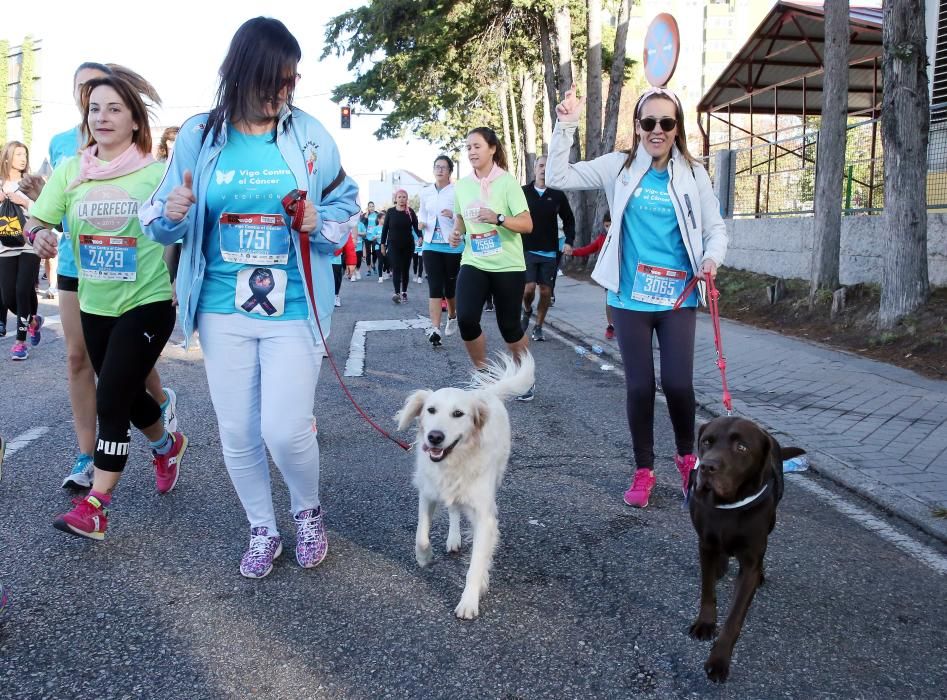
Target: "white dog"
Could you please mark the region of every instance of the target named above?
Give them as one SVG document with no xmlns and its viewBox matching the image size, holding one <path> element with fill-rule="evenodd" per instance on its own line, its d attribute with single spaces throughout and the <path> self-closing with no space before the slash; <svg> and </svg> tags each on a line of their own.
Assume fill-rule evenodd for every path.
<svg viewBox="0 0 947 700">
<path fill-rule="evenodd" d="M 448 506 L 449 527 L 446 545 L 447 552 L 457 552 L 461 548 L 460 513 L 464 513 L 473 528 L 472 552 L 463 593 L 454 613 L 460 619 L 472 619 L 478 616 L 480 595 L 488 589 L 492 557 L 499 538 L 496 493 L 507 466 L 511 445 L 509 417 L 503 401 L 526 392 L 533 386 L 535 367 L 533 358 L 528 351 L 521 355 L 518 362 L 508 355 L 501 356 L 501 361 L 475 373 L 468 389 L 444 388 L 437 391 L 419 390 L 410 395 L 396 418 L 402 431 L 415 418 L 419 418 L 414 483 L 420 493 L 415 553 L 418 564 L 423 567 L 431 561 L 430 527 L 435 508 L 439 503 Z"/>
</svg>

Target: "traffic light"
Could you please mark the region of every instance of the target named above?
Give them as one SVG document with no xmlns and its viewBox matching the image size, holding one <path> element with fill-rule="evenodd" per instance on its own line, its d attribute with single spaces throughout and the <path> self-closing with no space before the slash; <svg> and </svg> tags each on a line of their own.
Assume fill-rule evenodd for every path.
<svg viewBox="0 0 947 700">
<path fill-rule="evenodd" d="M 350 128 L 351 124 L 351 107 L 347 105 L 341 107 L 341 128 L 346 129 Z"/>
</svg>

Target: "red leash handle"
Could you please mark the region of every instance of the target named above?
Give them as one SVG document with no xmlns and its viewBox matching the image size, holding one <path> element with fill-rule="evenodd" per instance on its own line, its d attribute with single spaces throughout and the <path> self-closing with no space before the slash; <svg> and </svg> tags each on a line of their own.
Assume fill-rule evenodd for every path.
<svg viewBox="0 0 947 700">
<path fill-rule="evenodd" d="M 708 303 L 714 331 L 714 335 L 715 347 L 717 355 L 717 365 L 721 372 L 723 392 L 722 401 L 729 415 L 732 414 L 732 399 L 728 387 L 726 375 L 726 359 L 723 350 L 718 303 L 719 295 L 719 291 L 716 287 L 712 275 L 707 275 L 706 279 L 708 286 Z"/>
<path fill-rule="evenodd" d="M 310 255 L 310 247 L 309 234 L 301 230 L 305 214 L 305 207 L 306 191 L 293 190 L 283 198 L 282 203 L 287 213 L 291 218 L 291 227 L 299 234 L 301 256 L 307 290 L 309 295 L 313 312 L 326 356 L 336 376 L 343 391 L 357 411 L 374 429 L 406 451 L 410 450 L 410 445 L 393 436 L 381 427 L 358 405 L 343 379 L 330 352 L 320 323 L 313 286 L 312 267 Z"/>
</svg>

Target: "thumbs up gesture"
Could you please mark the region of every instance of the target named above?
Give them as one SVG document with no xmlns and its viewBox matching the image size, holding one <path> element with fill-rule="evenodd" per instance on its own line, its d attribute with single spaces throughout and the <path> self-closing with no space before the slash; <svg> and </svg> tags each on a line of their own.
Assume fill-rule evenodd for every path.
<svg viewBox="0 0 947 700">
<path fill-rule="evenodd" d="M 169 194 L 164 207 L 164 216 L 173 222 L 178 222 L 182 220 L 186 217 L 191 206 L 195 203 L 196 199 L 192 187 L 192 176 L 191 171 L 185 170 L 182 184 L 174 188 Z"/>
</svg>

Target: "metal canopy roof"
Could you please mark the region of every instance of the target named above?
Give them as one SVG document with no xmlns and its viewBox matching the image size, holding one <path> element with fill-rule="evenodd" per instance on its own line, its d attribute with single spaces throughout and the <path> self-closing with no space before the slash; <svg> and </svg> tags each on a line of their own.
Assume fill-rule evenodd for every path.
<svg viewBox="0 0 947 700">
<path fill-rule="evenodd" d="M 822 106 L 824 39 L 825 20 L 823 2 L 779 1 L 699 102 L 697 112 L 716 112 L 778 114 L 821 114 Z M 849 81 L 848 112 L 865 112 L 881 106 L 882 8 L 854 4 L 850 9 Z"/>
</svg>

